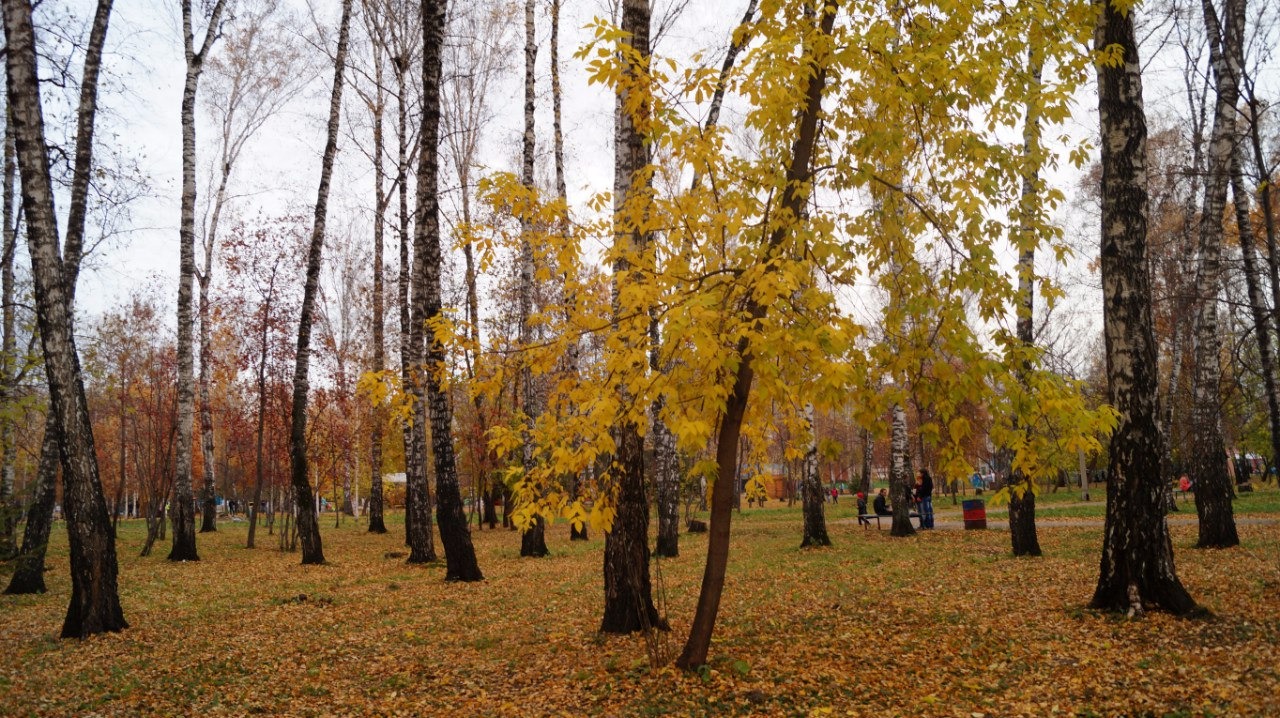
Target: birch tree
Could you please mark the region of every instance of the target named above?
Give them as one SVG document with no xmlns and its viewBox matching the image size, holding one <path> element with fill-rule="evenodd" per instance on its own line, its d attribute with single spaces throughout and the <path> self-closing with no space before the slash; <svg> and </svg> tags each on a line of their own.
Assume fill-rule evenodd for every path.
<svg viewBox="0 0 1280 718">
<path fill-rule="evenodd" d="M 442 301 L 441 294 L 442 262 L 438 196 L 440 103 L 442 68 L 442 49 L 446 16 L 446 0 L 422 0 L 423 36 L 423 107 L 420 132 L 417 183 L 417 213 L 414 235 L 412 322 L 410 329 L 410 344 L 422 348 L 426 329 L 425 350 L 421 367 L 421 380 L 413 382 L 415 426 L 425 426 L 429 415 L 437 489 L 437 517 L 446 559 L 446 580 L 469 581 L 484 580 L 478 564 L 461 501 L 452 434 L 452 400 L 448 391 L 444 344 L 440 332 Z"/>
<path fill-rule="evenodd" d="M 334 71 L 325 144 L 306 266 L 306 276 L 298 330 L 296 361 L 293 378 L 292 415 L 290 436 L 291 484 L 298 514 L 297 525 L 303 564 L 324 564 L 322 543 L 308 469 L 307 442 L 307 411 L 311 338 L 325 238 L 330 184 L 336 155 L 349 33 L 353 0 L 343 0 L 337 45 L 334 57 Z"/>
<path fill-rule="evenodd" d="M 1237 67 L 1232 67 L 1243 36 L 1244 0 L 1227 0 L 1225 24 L 1220 22 L 1212 0 L 1203 0 L 1202 4 L 1207 33 L 1210 41 L 1210 64 L 1213 70 L 1217 97 L 1212 134 L 1208 148 L 1203 206 L 1200 219 L 1197 278 L 1196 285 L 1199 302 L 1196 318 L 1195 367 L 1192 415 L 1193 434 L 1189 475 L 1196 486 L 1195 497 L 1200 529 L 1198 547 L 1229 547 L 1239 544 L 1231 502 L 1233 491 L 1227 473 L 1225 440 L 1223 435 L 1219 402 L 1221 377 L 1221 342 L 1218 308 L 1222 280 L 1221 259 L 1224 212 L 1232 159 L 1237 136 L 1235 125 L 1239 95 Z"/>
<path fill-rule="evenodd" d="M 1134 4 L 1118 5 L 1102 0 L 1098 1 L 1095 46 L 1098 84 L 1102 167 L 1101 265 L 1104 299 L 1104 325 L 1109 399 L 1121 418 L 1110 440 L 1104 537 L 1099 578 L 1090 606 L 1096 608 L 1136 612 L 1155 607 L 1183 616 L 1198 608 L 1177 577 L 1171 540 L 1163 509 L 1162 436 L 1159 430 L 1158 381 L 1151 313 L 1151 298 L 1147 266 L 1146 122 L 1142 94 L 1141 69 L 1133 27 Z"/>
<path fill-rule="evenodd" d="M 193 343 L 192 285 L 196 272 L 195 249 L 196 171 L 196 136 L 195 117 L 198 85 L 209 51 L 221 34 L 225 0 L 218 0 L 209 11 L 203 37 L 197 49 L 194 34 L 194 12 L 191 0 L 182 0 L 182 31 L 186 68 L 181 108 L 182 146 L 182 191 L 180 217 L 180 265 L 177 306 L 178 350 L 178 430 L 175 466 L 175 495 L 172 507 L 173 538 L 169 561 L 189 561 L 200 560 L 196 549 L 195 510 L 192 482 L 192 443 L 195 389 Z"/>
<path fill-rule="evenodd" d="M 63 638 L 118 631 L 128 627 L 118 599 L 115 543 L 98 474 L 98 466 L 73 329 L 73 295 L 82 247 L 85 199 L 92 156 L 93 125 L 97 107 L 97 83 L 111 9 L 111 0 L 100 0 L 96 8 L 82 76 L 74 165 L 77 182 L 72 194 L 66 247 L 60 252 L 37 66 L 37 51 L 31 4 L 25 0 L 6 0 L 0 4 L 7 39 L 6 66 L 9 107 L 20 176 L 39 327 L 54 422 L 64 472 L 64 503 L 70 544 L 72 595 L 61 633 Z"/>
</svg>

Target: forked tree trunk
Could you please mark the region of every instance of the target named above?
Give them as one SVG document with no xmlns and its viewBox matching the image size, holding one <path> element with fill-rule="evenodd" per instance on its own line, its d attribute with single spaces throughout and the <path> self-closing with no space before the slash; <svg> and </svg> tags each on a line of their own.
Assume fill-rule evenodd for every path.
<svg viewBox="0 0 1280 718">
<path fill-rule="evenodd" d="M 16 151 L 20 174 L 39 330 L 45 362 L 52 414 L 55 418 L 64 473 L 64 504 L 69 536 L 72 595 L 61 633 L 62 637 L 79 637 L 127 628 L 118 598 L 115 542 L 99 478 L 92 429 L 74 337 L 71 290 L 75 277 L 64 273 L 64 258 L 59 252 L 56 215 L 42 113 L 31 5 L 27 0 L 3 0 L 2 8 L 7 44 L 5 60 Z M 111 9 L 111 0 L 99 0 L 86 54 L 78 118 L 75 177 L 86 182 L 92 147 L 92 126 L 96 108 L 97 77 Z M 78 268 L 80 246 L 71 246 L 70 239 L 82 237 L 83 214 L 75 230 L 76 199 L 73 194 L 67 253 Z"/>
<path fill-rule="evenodd" d="M 740 359 L 718 428 L 716 453 L 718 473 L 713 491 L 706 562 L 696 610 L 689 637 L 676 663 L 685 670 L 693 670 L 705 665 L 723 591 L 728 558 L 731 514 L 738 467 L 737 451 L 754 372 L 752 349 L 748 336 L 743 335 L 736 341 L 735 352 Z M 817 126 L 827 74 L 825 64 L 817 63 L 808 78 L 803 107 L 797 118 L 796 134 L 786 172 L 786 182 L 779 208 L 794 217 L 802 216 L 811 177 L 811 162 L 818 131 Z M 749 290 L 743 304 L 744 312 L 756 326 L 767 316 L 767 307 L 758 303 Z M 823 6 L 819 30 L 824 37 L 831 37 L 838 5 L 833 2 Z M 767 238 L 763 262 L 775 255 L 786 236 L 786 228 L 779 227 Z"/>
<path fill-rule="evenodd" d="M 1132 12 L 1121 12 L 1110 3 L 1100 0 L 1094 47 L 1118 46 L 1124 52 L 1120 64 L 1097 65 L 1102 165 L 1101 269 L 1104 297 L 1104 329 L 1110 402 L 1121 416 L 1109 446 L 1108 499 L 1098 583 L 1090 605 L 1099 609 L 1140 611 L 1144 608 L 1161 608 L 1177 614 L 1191 613 L 1197 606 L 1176 576 L 1172 544 L 1163 510 L 1157 367 L 1146 251 L 1148 200 L 1146 190 L 1146 125 L 1142 99 L 1141 70 L 1134 33 Z"/>
<path fill-rule="evenodd" d="M 537 51 L 534 17 L 534 0 L 525 0 L 524 13 L 525 35 L 524 114 L 521 181 L 525 189 L 531 193 L 536 190 L 534 180 L 535 124 L 535 67 Z M 521 233 L 518 262 L 519 344 L 524 353 L 528 351 L 532 340 L 531 329 L 532 299 L 535 268 L 535 259 L 530 237 L 534 229 L 532 220 L 527 214 L 521 217 Z M 520 404 L 519 408 L 522 416 L 522 467 L 527 476 L 534 469 L 534 449 L 532 431 L 537 411 L 530 358 L 522 354 L 518 373 Z M 522 532 L 520 556 L 525 557 L 541 557 L 549 554 L 545 539 L 545 521 L 540 514 L 535 516 L 533 524 Z"/>
<path fill-rule="evenodd" d="M 337 145 L 345 67 L 353 0 L 343 0 L 338 42 L 334 62 L 334 73 L 325 146 L 322 157 L 321 173 L 310 241 L 304 290 L 299 324 L 293 385 L 290 446 L 293 499 L 297 511 L 296 529 L 302 548 L 302 564 L 321 564 L 325 562 L 315 504 L 309 478 L 307 448 L 307 406 L 308 402 L 310 342 L 326 228 L 328 195 Z"/>
<path fill-rule="evenodd" d="M 605 599 L 600 631 L 604 633 L 625 634 L 665 626 L 653 601 L 650 577 L 648 537 L 649 511 L 644 472 L 643 439 L 639 427 L 632 418 L 619 416 L 612 430 L 615 446 L 613 474 L 616 478 L 615 519 L 606 535 L 603 569 Z M 649 160 L 640 123 L 647 121 L 650 104 L 646 89 L 622 88 L 617 94 L 615 106 L 615 216 L 621 217 L 629 203 L 635 203 L 649 189 L 639 177 Z M 621 30 L 630 34 L 629 42 L 643 66 L 625 70 L 633 83 L 635 74 L 647 72 L 649 55 L 650 8 L 647 0 L 623 0 Z M 641 252 L 648 238 L 637 231 L 615 229 L 614 243 L 626 253 Z M 613 285 L 613 309 L 615 325 L 623 321 L 618 282 L 615 278 Z M 631 333 L 631 342 L 649 342 L 649 333 Z M 630 405 L 625 386 L 614 389 L 621 394 L 620 406 Z M 627 269 L 626 259 L 618 259 L 614 267 L 615 276 Z M 637 103 L 628 96 L 633 92 L 646 93 Z M 637 107 L 634 113 L 627 106 Z"/>
<path fill-rule="evenodd" d="M 180 267 L 177 306 L 177 353 L 178 365 L 177 388 L 178 399 L 175 465 L 175 497 L 172 505 L 173 541 L 168 559 L 172 561 L 199 561 L 196 546 L 195 511 L 192 470 L 193 463 L 192 448 L 195 394 L 192 294 L 195 274 L 196 136 L 195 113 L 198 84 L 209 49 L 220 35 L 220 24 L 226 0 L 218 0 L 213 7 L 200 48 L 196 49 L 193 31 L 193 10 L 191 0 L 182 0 L 184 49 L 186 66 L 181 108 L 182 152 L 182 190 L 180 214 Z"/>
<path fill-rule="evenodd" d="M 442 69 L 442 50 L 446 17 L 446 0 L 422 0 L 423 32 L 423 96 L 418 166 L 417 213 L 414 237 L 413 321 L 410 329 L 421 347 L 423 330 L 429 322 L 433 325 L 441 315 L 442 254 L 438 210 L 438 155 Z M 433 329 L 426 338 L 422 381 L 415 383 L 415 422 L 425 424 L 429 414 L 436 479 L 437 517 L 446 559 L 446 581 L 478 581 L 483 579 L 476 557 L 461 499 L 452 434 L 452 408 L 447 386 L 447 371 L 444 342 Z"/>
<path fill-rule="evenodd" d="M 805 408 L 805 417 L 810 436 L 809 444 L 803 459 L 801 472 L 804 524 L 803 538 L 801 547 L 822 546 L 832 546 L 827 530 L 825 520 L 825 500 L 827 495 L 819 472 L 818 447 L 813 405 L 809 404 Z"/>
<path fill-rule="evenodd" d="M 1033 236 L 1033 215 L 1040 211 L 1037 186 L 1038 171 L 1032 169 L 1023 173 L 1020 208 L 1022 215 L 1018 234 L 1022 242 L 1017 270 L 1019 279 L 1016 333 L 1021 350 L 1030 351 L 1034 344 L 1034 308 L 1035 246 L 1037 238 Z M 1040 556 L 1042 552 L 1038 539 L 1035 521 L 1035 505 L 1034 482 L 1020 469 L 1011 470 L 1008 516 L 1012 551 L 1015 556 Z M 1023 137 L 1023 159 L 1028 162 L 1038 162 L 1034 157 L 1040 150 L 1039 113 L 1035 99 L 1027 103 Z M 1034 48 L 1029 51 L 1028 63 L 1032 81 L 1038 89 L 1041 80 L 1042 66 Z M 1026 358 L 1018 358 L 1015 375 L 1026 393 L 1031 391 L 1027 375 L 1030 369 Z M 1016 430 L 1023 419 L 1016 416 L 1012 418 Z"/>
<path fill-rule="evenodd" d="M 1220 28 L 1212 0 L 1203 0 L 1206 29 L 1210 40 L 1210 57 L 1216 83 L 1217 98 L 1212 136 L 1209 145 L 1204 203 L 1200 219 L 1199 269 L 1197 273 L 1196 291 L 1200 302 L 1196 319 L 1196 367 L 1193 384 L 1191 478 L 1195 485 L 1195 501 L 1199 518 L 1199 547 L 1229 547 L 1239 544 L 1233 513 L 1232 501 L 1234 494 L 1227 471 L 1225 442 L 1221 422 L 1220 388 L 1221 380 L 1221 336 L 1219 332 L 1218 297 L 1221 285 L 1221 249 L 1223 234 L 1223 217 L 1235 139 L 1235 118 L 1238 95 L 1237 73 L 1229 66 L 1231 53 L 1228 48 L 1242 36 L 1243 0 L 1229 0 L 1226 4 L 1226 26 Z"/>
</svg>

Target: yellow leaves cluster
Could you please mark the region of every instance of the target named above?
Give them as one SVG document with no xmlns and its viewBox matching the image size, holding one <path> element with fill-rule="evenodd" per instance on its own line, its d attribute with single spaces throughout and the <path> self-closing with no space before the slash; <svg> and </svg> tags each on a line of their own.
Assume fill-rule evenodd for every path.
<svg viewBox="0 0 1280 718">
<path fill-rule="evenodd" d="M 613 451 L 612 427 L 629 422 L 646 434 L 655 407 L 682 451 L 701 462 L 711 453 L 719 418 L 746 345 L 755 371 L 754 400 L 748 408 L 747 436 L 758 438 L 785 428 L 794 454 L 813 440 L 801 414 L 807 405 L 850 413 L 864 426 L 876 428 L 894 403 L 926 408 L 919 431 L 939 448 L 943 477 L 968 475 L 964 451 L 979 408 L 1020 421 L 996 430 L 1027 474 L 1050 471 L 1068 451 L 1096 449 L 1108 416 L 1083 406 L 1073 386 L 997 349 L 991 328 L 1009 320 L 1019 278 L 1002 264 L 1003 245 L 1019 252 L 1045 248 L 1061 260 L 1069 251 L 1048 212 L 1063 195 L 1038 182 L 1035 202 L 1021 198 L 1022 181 L 1058 160 L 1036 140 L 1028 147 L 1009 141 L 1029 116 L 1053 125 L 1067 119 L 1071 97 L 1086 75 L 1093 8 L 1081 0 L 1021 3 L 932 1 L 890 6 L 871 0 L 843 1 L 834 37 L 825 36 L 800 0 L 775 0 L 736 34 L 752 38 L 724 85 L 747 108 L 741 119 L 753 146 L 740 152 L 726 129 L 704 126 L 696 115 L 721 81 L 714 68 L 640 56 L 625 33 L 602 19 L 591 23 L 594 40 L 578 52 L 592 80 L 624 95 L 623 110 L 644 133 L 654 161 L 636 174 L 624 198 L 601 191 L 587 204 L 594 218 L 583 219 L 504 173 L 483 179 L 480 194 L 493 219 L 461 230 L 459 238 L 479 250 L 482 267 L 524 242 L 534 247 L 538 283 L 554 288 L 552 300 L 530 320 L 542 340 L 535 346 L 468 347 L 465 333 L 443 322 L 431 329 L 485 360 L 470 390 L 494 401 L 523 366 L 548 380 L 547 404 L 535 420 L 514 414 L 488 428 L 490 445 L 498 455 L 513 456 L 528 438 L 538 447 L 533 467 L 508 477 L 519 498 L 518 521 L 544 516 L 610 525 L 612 471 L 588 472 Z M 811 177 L 786 176 L 806 81 L 820 71 L 829 79 Z M 803 217 L 778 209 L 790 181 L 806 200 Z M 1027 390 L 1015 390 L 1014 369 L 1026 366 L 1035 379 Z M 1041 282 L 1041 295 L 1052 300 L 1060 291 Z M 661 339 L 651 347 L 651 321 Z M 763 320 L 749 309 L 768 307 Z M 606 280 L 596 261 L 613 271 Z"/>
</svg>

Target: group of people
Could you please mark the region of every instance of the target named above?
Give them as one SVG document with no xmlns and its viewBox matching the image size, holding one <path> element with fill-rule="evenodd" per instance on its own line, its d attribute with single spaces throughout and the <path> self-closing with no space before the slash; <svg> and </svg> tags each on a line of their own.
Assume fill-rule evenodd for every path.
<svg viewBox="0 0 1280 718">
<path fill-rule="evenodd" d="M 923 469 L 917 474 L 915 485 L 908 488 L 909 511 L 914 510 L 919 516 L 921 529 L 934 529 L 934 515 L 932 501 L 934 485 L 933 480 L 927 469 Z M 891 516 L 893 512 L 888 500 L 888 490 L 882 487 L 874 498 L 872 507 L 876 516 Z M 859 491 L 856 495 L 860 523 L 868 523 L 867 496 Z"/>
</svg>

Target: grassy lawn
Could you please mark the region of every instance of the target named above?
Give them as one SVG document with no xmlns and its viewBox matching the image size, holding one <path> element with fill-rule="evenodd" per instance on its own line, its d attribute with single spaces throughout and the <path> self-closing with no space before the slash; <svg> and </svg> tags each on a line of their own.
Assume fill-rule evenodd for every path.
<svg viewBox="0 0 1280 718">
<path fill-rule="evenodd" d="M 519 536 L 503 530 L 473 534 L 487 581 L 470 585 L 444 584 L 442 566 L 412 567 L 403 564 L 401 532 L 372 537 L 349 521 L 339 530 L 325 520 L 326 567 L 304 567 L 261 534 L 259 550 L 244 550 L 245 524 L 222 523 L 219 533 L 199 535 L 200 563 L 167 563 L 167 544 L 146 560 L 137 557 L 144 531 L 138 522 L 124 523 L 120 538 L 122 603 L 131 628 L 120 634 L 70 642 L 56 639 L 69 593 L 64 527 L 56 527 L 46 596 L 0 598 L 0 715 L 467 715 L 471 716 L 630 715 L 1107 716 L 1280 715 L 1275 656 L 1280 639 L 1280 525 L 1240 525 L 1243 547 L 1227 551 L 1195 551 L 1195 526 L 1173 526 L 1179 572 L 1192 594 L 1215 614 L 1211 619 L 1181 620 L 1154 614 L 1137 620 L 1085 610 L 1096 578 L 1100 529 L 1049 525 L 1040 530 L 1044 559 L 1012 559 L 1004 531 L 935 531 L 902 540 L 856 526 L 854 502 L 843 497 L 828 513 L 834 548 L 800 551 L 800 509 L 771 504 L 735 515 L 731 565 L 709 670 L 697 675 L 650 667 L 642 637 L 600 637 L 602 542 L 570 543 L 563 523 L 551 527 L 548 559 L 519 559 Z M 705 535 L 684 535 L 681 556 L 658 565 L 672 631 L 657 648 L 678 654 L 692 617 L 706 548 Z M 1247 514 L 1275 504 L 1275 491 L 1241 498 L 1236 511 Z"/>
</svg>

